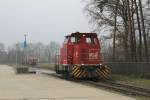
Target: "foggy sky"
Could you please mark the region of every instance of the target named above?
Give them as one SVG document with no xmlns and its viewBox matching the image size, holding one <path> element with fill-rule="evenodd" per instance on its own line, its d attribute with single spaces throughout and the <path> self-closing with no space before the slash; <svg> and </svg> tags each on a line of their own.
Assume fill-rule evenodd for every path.
<svg viewBox="0 0 150 100">
<path fill-rule="evenodd" d="M 24 34 L 27 33 L 27 38 L 28 42 L 42 42 L 46 44 L 47 44 L 51 41 L 56 41 L 60 43 L 63 41 L 65 35 L 71 32 L 81 31 L 82 32 L 86 32 L 90 31 L 90 27 L 88 24 L 88 20 L 85 13 L 83 13 L 84 2 L 80 2 L 83 0 L 0 0 L 0 42 L 2 42 L 8 45 L 14 44 L 14 43 L 18 42 L 22 42 L 24 39 Z"/>
</svg>

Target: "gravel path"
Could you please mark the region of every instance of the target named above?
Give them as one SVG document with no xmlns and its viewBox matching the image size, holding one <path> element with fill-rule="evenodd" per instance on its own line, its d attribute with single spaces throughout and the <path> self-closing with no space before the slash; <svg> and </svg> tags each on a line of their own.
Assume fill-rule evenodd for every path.
<svg viewBox="0 0 150 100">
<path fill-rule="evenodd" d="M 98 89 L 88 86 L 86 86 L 68 81 L 60 79 L 55 78 L 55 77 L 39 74 L 15 74 L 15 72 L 12 67 L 10 67 L 6 65 L 0 65 L 0 100 L 135 100 L 135 99 L 118 94 L 113 93 Z"/>
</svg>

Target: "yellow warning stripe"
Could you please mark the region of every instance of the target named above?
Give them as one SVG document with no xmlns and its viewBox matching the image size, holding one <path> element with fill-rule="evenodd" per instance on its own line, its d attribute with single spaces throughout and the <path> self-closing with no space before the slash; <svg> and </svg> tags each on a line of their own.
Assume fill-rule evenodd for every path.
<svg viewBox="0 0 150 100">
<path fill-rule="evenodd" d="M 101 78 L 102 78 L 101 72 L 100 74 L 97 69 L 96 72 L 100 79 Z"/>
<path fill-rule="evenodd" d="M 78 70 L 73 74 L 76 76 L 79 74 L 80 70 Z"/>
<path fill-rule="evenodd" d="M 76 75 L 78 78 L 82 76 L 81 75 L 82 71 L 78 71 L 80 72 Z"/>
<path fill-rule="evenodd" d="M 73 66 L 72 70 L 76 70 L 74 69 L 78 67 L 77 66 Z"/>
<path fill-rule="evenodd" d="M 103 73 L 103 74 L 105 78 L 107 74 L 104 69 L 100 71 Z"/>
<path fill-rule="evenodd" d="M 105 70 L 100 71 L 103 73 L 104 73 L 104 78 L 107 78 L 107 72 L 106 74 Z"/>
<path fill-rule="evenodd" d="M 101 73 L 99 69 L 96 70 L 96 71 L 99 77 L 102 78 L 102 77 Z"/>
<path fill-rule="evenodd" d="M 76 73 L 77 69 L 78 71 L 79 69 L 77 66 L 75 70 L 72 70 L 72 74 Z"/>
<path fill-rule="evenodd" d="M 109 68 L 107 67 L 106 66 L 105 71 L 108 75 L 110 72 Z"/>
<path fill-rule="evenodd" d="M 100 70 L 106 75 L 108 73 L 104 70 Z"/>
<path fill-rule="evenodd" d="M 110 72 L 109 68 L 105 66 L 106 67 L 97 68 L 96 72 L 99 77 L 103 78 L 107 78 L 109 73 L 110 73 Z"/>
<path fill-rule="evenodd" d="M 83 77 L 85 75 L 85 71 L 81 71 L 78 66 L 74 66 L 72 69 L 72 75 L 75 77 L 80 78 L 78 77 Z"/>
<path fill-rule="evenodd" d="M 108 73 L 109 73 L 111 72 L 107 69 L 104 70 Z"/>
<path fill-rule="evenodd" d="M 84 77 L 83 76 L 84 71 L 81 71 L 80 76 L 80 77 Z"/>
<path fill-rule="evenodd" d="M 80 71 L 81 70 L 78 70 L 73 74 L 76 78 L 77 76 L 77 75 Z"/>
<path fill-rule="evenodd" d="M 104 78 L 104 76 L 105 76 L 103 72 L 99 69 L 98 71 L 101 75 L 102 78 Z"/>
<path fill-rule="evenodd" d="M 73 66 L 72 69 L 72 75 L 77 78 L 82 78 L 80 77 L 84 78 L 89 77 L 89 78 L 93 77 L 97 76 L 95 77 L 102 78 L 107 78 L 109 73 L 110 73 L 110 71 L 108 67 L 100 67 L 102 68 L 98 67 L 100 68 L 96 68 L 96 72 L 94 73 L 87 72 L 84 70 L 79 70 L 81 69 L 77 66 Z"/>
<path fill-rule="evenodd" d="M 98 71 L 96 72 L 101 73 L 101 70 L 99 69 L 96 70 Z"/>
<path fill-rule="evenodd" d="M 86 73 L 87 72 L 83 71 L 83 77 L 86 77 Z"/>
</svg>

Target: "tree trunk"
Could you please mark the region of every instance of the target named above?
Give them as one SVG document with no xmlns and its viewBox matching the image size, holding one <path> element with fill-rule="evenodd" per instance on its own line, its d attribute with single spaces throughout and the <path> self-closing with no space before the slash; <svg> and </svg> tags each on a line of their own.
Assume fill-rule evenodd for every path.
<svg viewBox="0 0 150 100">
<path fill-rule="evenodd" d="M 136 0 L 134 0 L 135 7 L 137 20 L 138 25 L 139 37 L 139 42 L 138 51 L 139 57 L 139 61 L 142 61 L 142 37 L 141 28 L 139 15 L 138 8 Z"/>
<path fill-rule="evenodd" d="M 147 63 L 149 60 L 148 48 L 147 44 L 147 40 L 145 28 L 144 18 L 143 13 L 142 5 L 141 0 L 139 0 L 139 6 L 141 19 L 142 28 L 144 41 L 145 51 L 145 55 Z"/>
<path fill-rule="evenodd" d="M 124 39 L 123 37 L 124 41 L 124 49 L 125 61 L 129 61 L 128 56 L 128 34 L 129 36 L 128 31 L 128 22 L 127 9 L 127 1 L 124 1 L 123 4 L 124 8 L 123 11 L 123 15 L 122 15 L 124 22 L 124 31 L 125 35 L 124 33 Z"/>
<path fill-rule="evenodd" d="M 113 43 L 113 60 L 115 63 L 116 59 L 116 42 L 115 44 L 116 40 L 116 36 L 117 22 L 117 12 L 119 0 L 117 0 L 116 3 L 115 11 L 114 22 L 114 30 Z"/>
<path fill-rule="evenodd" d="M 127 6 L 128 12 L 127 10 L 128 14 L 128 32 L 130 35 L 130 48 L 131 52 L 130 50 L 131 54 L 131 61 L 133 61 L 134 55 L 134 48 L 133 37 L 132 26 L 132 22 L 131 17 L 132 19 L 131 13 L 130 2 L 131 1 L 127 0 Z"/>
<path fill-rule="evenodd" d="M 134 2 L 135 1 L 131 0 L 132 6 L 131 11 L 132 9 L 132 15 L 131 19 L 132 23 L 132 27 L 133 39 L 133 51 L 134 57 L 134 61 L 137 62 L 137 53 L 136 46 L 136 42 L 135 29 L 134 16 L 134 12 L 135 14 L 134 9 Z"/>
</svg>

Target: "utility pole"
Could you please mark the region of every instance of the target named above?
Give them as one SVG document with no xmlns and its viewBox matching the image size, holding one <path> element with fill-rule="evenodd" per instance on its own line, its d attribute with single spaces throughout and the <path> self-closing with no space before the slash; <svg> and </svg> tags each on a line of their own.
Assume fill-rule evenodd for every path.
<svg viewBox="0 0 150 100">
<path fill-rule="evenodd" d="M 26 66 L 27 58 L 27 49 L 26 51 L 27 45 L 27 34 L 24 34 L 24 40 L 25 38 L 24 43 L 24 62 Z"/>
</svg>

